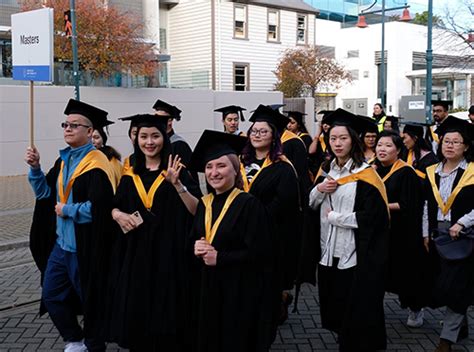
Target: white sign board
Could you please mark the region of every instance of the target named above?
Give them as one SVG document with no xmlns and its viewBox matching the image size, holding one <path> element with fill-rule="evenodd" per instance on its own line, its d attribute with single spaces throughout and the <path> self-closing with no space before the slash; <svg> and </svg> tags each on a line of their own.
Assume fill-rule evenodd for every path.
<svg viewBox="0 0 474 352">
<path fill-rule="evenodd" d="M 408 104 L 408 109 L 411 110 L 423 110 L 425 107 L 425 102 L 423 101 L 410 101 Z"/>
<path fill-rule="evenodd" d="M 44 8 L 42 9 L 19 13 L 11 15 L 13 76 L 13 80 L 45 81 L 53 82 L 53 59 L 54 55 L 53 34 L 53 8 Z"/>
</svg>

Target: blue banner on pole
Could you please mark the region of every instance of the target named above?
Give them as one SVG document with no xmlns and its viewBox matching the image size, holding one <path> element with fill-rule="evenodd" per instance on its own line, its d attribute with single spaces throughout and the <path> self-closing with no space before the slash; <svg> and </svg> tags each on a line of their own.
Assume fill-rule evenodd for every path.
<svg viewBox="0 0 474 352">
<path fill-rule="evenodd" d="M 16 80 L 46 81 L 49 82 L 52 80 L 51 70 L 51 66 L 13 66 L 13 79 Z"/>
</svg>

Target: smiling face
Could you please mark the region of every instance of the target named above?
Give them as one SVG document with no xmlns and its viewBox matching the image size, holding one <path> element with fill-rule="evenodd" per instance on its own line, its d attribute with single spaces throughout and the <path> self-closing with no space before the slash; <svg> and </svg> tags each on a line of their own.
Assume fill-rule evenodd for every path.
<svg viewBox="0 0 474 352">
<path fill-rule="evenodd" d="M 373 114 L 376 115 L 380 115 L 382 113 L 382 109 L 377 103 L 375 106 L 374 104 L 373 110 Z"/>
<path fill-rule="evenodd" d="M 225 155 L 210 161 L 206 164 L 205 169 L 205 176 L 208 183 L 218 193 L 222 193 L 228 190 L 234 186 L 237 174 L 230 160 L 227 155 Z"/>
<path fill-rule="evenodd" d="M 223 121 L 225 132 L 230 133 L 234 133 L 238 130 L 239 126 L 239 115 L 236 113 L 228 113 L 223 120 Z"/>
<path fill-rule="evenodd" d="M 381 137 L 378 142 L 376 148 L 376 155 L 378 160 L 385 166 L 391 165 L 398 159 L 398 155 L 399 151 L 393 141 L 391 137 Z"/>
<path fill-rule="evenodd" d="M 67 144 L 73 148 L 77 148 L 86 144 L 90 141 L 92 136 L 93 130 L 91 121 L 82 115 L 78 114 L 70 114 L 66 119 L 67 126 L 64 129 L 64 139 Z M 77 125 L 77 128 L 71 128 L 69 124 Z"/>
<path fill-rule="evenodd" d="M 330 130 L 329 141 L 332 150 L 336 157 L 340 160 L 345 160 L 349 157 L 352 146 L 352 140 L 347 127 L 343 126 L 335 126 Z"/>
<path fill-rule="evenodd" d="M 159 154 L 163 148 L 164 144 L 164 138 L 162 134 L 157 127 L 143 127 L 139 129 L 137 139 L 138 137 L 138 145 L 140 149 L 144 154 L 146 158 L 150 158 L 153 159 L 159 156 Z"/>
<path fill-rule="evenodd" d="M 250 137 L 250 141 L 252 145 L 255 149 L 263 149 L 270 148 L 272 141 L 273 137 L 273 133 L 270 126 L 267 122 L 259 121 L 254 123 L 254 124 L 251 128 L 249 133 Z"/>
</svg>

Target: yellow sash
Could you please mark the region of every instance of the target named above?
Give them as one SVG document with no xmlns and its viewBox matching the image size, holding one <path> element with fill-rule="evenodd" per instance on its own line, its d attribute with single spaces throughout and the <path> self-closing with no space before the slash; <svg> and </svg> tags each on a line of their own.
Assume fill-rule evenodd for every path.
<svg viewBox="0 0 474 352">
<path fill-rule="evenodd" d="M 375 156 L 370 159 L 366 161 L 369 165 L 373 164 L 375 162 L 376 158 L 376 156 Z"/>
<path fill-rule="evenodd" d="M 281 144 L 282 144 L 292 139 L 297 139 L 304 143 L 301 138 L 294 133 L 290 131 L 285 129 L 282 135 L 281 136 Z"/>
<path fill-rule="evenodd" d="M 143 204 L 147 210 L 151 210 L 153 203 L 154 195 L 165 179 L 166 175 L 166 171 L 164 169 L 155 180 L 147 193 L 145 190 L 143 183 L 141 179 L 138 175 L 133 172 L 133 167 L 130 167 L 124 175 L 131 176 L 137 191 L 141 199 Z"/>
<path fill-rule="evenodd" d="M 125 158 L 122 170 L 122 175 L 125 175 L 130 168 L 131 168 L 130 161 L 130 156 L 126 158 Z"/>
<path fill-rule="evenodd" d="M 326 152 L 327 147 L 324 139 L 324 136 L 321 134 L 319 137 L 319 141 L 322 148 L 322 151 L 325 152 Z"/>
<path fill-rule="evenodd" d="M 448 213 L 455 199 L 462 188 L 467 186 L 474 185 L 474 163 L 470 162 L 467 167 L 457 185 L 448 198 L 446 205 L 442 199 L 438 187 L 435 180 L 435 170 L 439 164 L 432 165 L 426 169 L 429 180 L 433 190 L 433 194 L 438 205 L 444 216 Z"/>
<path fill-rule="evenodd" d="M 123 167 L 119 160 L 114 157 L 109 161 L 111 164 L 114 176 L 115 183 L 116 187 L 119 183 L 120 179 L 122 175 L 122 171 Z"/>
<path fill-rule="evenodd" d="M 311 136 L 307 133 L 300 132 L 297 136 L 301 138 L 301 137 L 306 136 Z"/>
<path fill-rule="evenodd" d="M 212 203 L 214 199 L 214 194 L 209 194 L 201 198 L 205 207 L 205 234 L 206 240 L 210 243 L 212 243 L 220 224 L 229 208 L 235 199 L 242 191 L 238 188 L 234 188 L 228 197 L 218 217 L 212 226 Z"/>
<path fill-rule="evenodd" d="M 406 161 L 408 165 L 412 166 L 413 164 L 414 154 L 412 150 L 409 150 L 408 152 L 407 161 Z"/>
<path fill-rule="evenodd" d="M 407 163 L 399 159 L 392 165 L 390 172 L 388 174 L 383 177 L 382 181 L 384 182 L 390 178 L 395 172 L 404 167 L 410 167 Z"/>
<path fill-rule="evenodd" d="M 375 187 L 376 187 L 386 204 L 388 209 L 388 198 L 386 192 L 385 185 L 380 177 L 372 167 L 368 167 L 360 172 L 343 177 L 337 180 L 337 184 L 341 185 L 352 182 L 355 182 L 359 180 L 364 181 L 370 184 Z"/>
<path fill-rule="evenodd" d="M 249 192 L 250 189 L 253 183 L 262 170 L 272 164 L 272 162 L 268 156 L 267 156 L 262 166 L 254 176 L 249 184 L 245 170 L 244 166 L 241 162 L 240 167 L 240 169 L 243 182 L 243 187 L 245 192 Z"/>
<path fill-rule="evenodd" d="M 431 126 L 430 128 L 430 132 L 433 139 L 436 143 L 439 143 L 439 136 L 435 133 L 434 126 Z"/>
<path fill-rule="evenodd" d="M 61 203 L 67 203 L 69 196 L 76 178 L 89 171 L 96 168 L 103 170 L 106 173 L 115 193 L 116 186 L 112 169 L 110 164 L 107 158 L 101 151 L 95 150 L 91 150 L 79 163 L 75 169 L 66 186 L 66 189 L 64 189 L 63 180 L 63 175 L 64 161 L 61 162 L 60 170 L 58 178 L 58 190 L 59 198 Z"/>
</svg>

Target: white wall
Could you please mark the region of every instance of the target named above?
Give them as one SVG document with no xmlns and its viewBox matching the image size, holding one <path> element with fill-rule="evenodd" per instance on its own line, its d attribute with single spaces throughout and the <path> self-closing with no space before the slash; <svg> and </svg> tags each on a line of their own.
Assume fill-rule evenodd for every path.
<svg viewBox="0 0 474 352">
<path fill-rule="evenodd" d="M 170 83 L 171 87 L 194 87 L 198 86 L 206 88 L 211 88 L 211 2 L 204 0 L 181 0 L 179 4 L 170 9 L 168 13 L 168 51 L 171 56 L 170 67 Z M 160 11 L 166 11 L 162 7 Z"/>
<path fill-rule="evenodd" d="M 250 63 L 250 91 L 270 91 L 274 89 L 276 78 L 273 72 L 276 68 L 277 64 L 283 53 L 286 49 L 297 47 L 296 40 L 297 12 L 280 10 L 280 43 L 267 42 L 267 15 L 268 7 L 248 5 L 248 39 L 233 39 L 234 24 L 233 19 L 234 3 L 225 1 L 219 1 L 218 26 L 216 30 L 216 42 L 221 44 L 217 49 L 217 65 L 220 69 L 221 76 L 217 78 L 219 90 L 233 90 L 233 62 Z M 307 14 L 308 44 L 314 44 L 314 31 L 315 17 L 311 14 Z"/>
<path fill-rule="evenodd" d="M 81 100 L 109 111 L 109 120 L 116 121 L 109 129 L 110 135 L 108 144 L 114 147 L 126 157 L 132 150 L 127 134 L 129 124 L 116 119 L 139 113 L 151 113 L 153 103 L 159 98 L 179 107 L 183 111 L 181 120 L 174 123 L 175 130 L 186 139 L 193 148 L 204 128 L 222 130 L 222 124 L 218 114 L 213 112 L 214 109 L 226 105 L 235 104 L 247 107 L 248 111 L 252 110 L 259 104 L 282 103 L 282 94 L 277 92 L 256 93 L 244 92 L 213 92 L 209 90 L 164 89 L 156 88 L 133 89 L 115 88 L 81 87 Z M 25 150 L 29 142 L 29 88 L 22 86 L 0 86 L 0 176 L 24 174 L 29 170 L 23 160 Z M 35 86 L 35 143 L 41 154 L 41 164 L 46 171 L 58 156 L 58 150 L 65 147 L 62 130 L 59 124 L 65 120 L 63 113 L 66 103 L 73 94 L 73 87 Z M 247 129 L 250 124 L 244 123 L 242 128 Z"/>
</svg>

